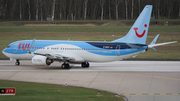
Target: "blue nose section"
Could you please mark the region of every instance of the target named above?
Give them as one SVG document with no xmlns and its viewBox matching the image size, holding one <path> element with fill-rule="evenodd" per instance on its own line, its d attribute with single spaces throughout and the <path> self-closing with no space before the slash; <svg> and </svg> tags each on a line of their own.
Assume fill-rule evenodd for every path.
<svg viewBox="0 0 180 101">
<path fill-rule="evenodd" d="M 13 49 L 11 48 L 9 47 L 11 46 L 9 46 L 5 48 L 2 52 L 4 55 L 10 58 L 12 53 L 13 53 Z"/>
<path fill-rule="evenodd" d="M 5 56 L 9 57 L 8 52 L 7 54 L 7 49 L 5 48 L 2 52 Z"/>
<path fill-rule="evenodd" d="M 9 53 L 10 51 L 10 50 L 6 48 L 2 51 L 4 55 L 4 53 Z"/>
<path fill-rule="evenodd" d="M 6 49 L 7 48 L 3 49 L 2 53 L 5 55 Z"/>
</svg>

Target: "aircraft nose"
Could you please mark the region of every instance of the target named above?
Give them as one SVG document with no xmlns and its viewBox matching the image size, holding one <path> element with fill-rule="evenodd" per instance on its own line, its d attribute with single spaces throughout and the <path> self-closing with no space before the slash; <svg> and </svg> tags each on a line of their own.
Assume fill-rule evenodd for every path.
<svg viewBox="0 0 180 101">
<path fill-rule="evenodd" d="M 8 54 L 4 51 L 6 51 L 6 47 L 2 52 L 6 57 L 7 55 Z"/>
<path fill-rule="evenodd" d="M 5 49 L 3 49 L 2 53 L 5 55 Z"/>
</svg>

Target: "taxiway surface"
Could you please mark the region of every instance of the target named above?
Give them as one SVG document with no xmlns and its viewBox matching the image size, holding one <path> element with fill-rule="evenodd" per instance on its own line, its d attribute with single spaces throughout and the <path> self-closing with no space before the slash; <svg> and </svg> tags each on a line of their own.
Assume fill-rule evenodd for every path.
<svg viewBox="0 0 180 101">
<path fill-rule="evenodd" d="M 68 85 L 84 87 L 102 90 L 113 92 L 119 94 L 123 94 L 131 101 L 144 101 L 142 100 L 151 101 L 180 101 L 180 61 L 121 61 L 105 63 L 90 63 L 90 68 L 81 68 L 80 65 L 72 65 L 72 68 L 67 70 L 60 69 L 60 64 L 56 62 L 49 66 L 35 66 L 31 64 L 31 61 L 21 61 L 21 66 L 14 66 L 14 62 L 6 60 L 0 60 L 0 79 L 3 80 L 21 81 L 32 82 L 46 83 Z"/>
</svg>

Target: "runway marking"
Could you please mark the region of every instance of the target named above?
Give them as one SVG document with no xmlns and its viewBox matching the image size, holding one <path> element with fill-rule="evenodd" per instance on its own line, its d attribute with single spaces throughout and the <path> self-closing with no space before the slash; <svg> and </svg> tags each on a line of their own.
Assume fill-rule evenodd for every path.
<svg viewBox="0 0 180 101">
<path fill-rule="evenodd" d="M 0 72 L 6 72 L 6 71 L 10 72 L 14 72 L 21 71 L 19 72 L 24 71 L 49 71 L 47 70 L 0 70 Z"/>
<path fill-rule="evenodd" d="M 174 78 L 163 77 L 157 76 L 152 76 L 144 75 L 134 74 L 122 73 L 111 73 L 114 74 L 118 74 L 127 75 L 138 76 L 147 77 L 151 77 L 163 79 L 167 79 L 180 81 L 180 79 Z M 111 72 L 107 72 L 105 73 L 109 73 Z"/>
<path fill-rule="evenodd" d="M 98 71 L 107 72 L 118 72 L 116 71 L 121 72 L 180 72 L 180 70 L 108 70 L 110 69 L 106 70 L 100 70 L 96 69 L 98 70 L 88 69 L 77 69 L 73 68 L 69 70 L 72 71 L 93 71 L 100 72 Z"/>
<path fill-rule="evenodd" d="M 152 77 L 156 78 L 165 79 L 173 80 L 180 81 L 180 79 L 174 78 L 163 77 L 155 76 L 142 75 L 136 74 L 120 73 L 117 73 L 107 72 L 105 73 L 117 74 L 128 75 L 137 76 L 148 77 Z M 49 70 L 0 70 L 0 72 L 12 72 L 15 71 L 13 72 L 21 71 L 25 71 L 23 72 L 30 71 L 46 71 L 50 70 L 53 71 L 57 71 L 55 70 L 47 69 Z M 92 72 L 96 72 L 94 71 L 89 71 Z M 86 72 L 88 71 L 83 71 Z M 69 69 L 69 71 L 70 71 L 70 70 Z"/>
<path fill-rule="evenodd" d="M 0 66 L 14 66 L 14 64 L 0 64 Z"/>
<path fill-rule="evenodd" d="M 130 94 L 124 94 L 122 95 L 129 96 L 137 96 L 150 95 L 180 95 L 180 93 L 134 93 Z"/>
</svg>

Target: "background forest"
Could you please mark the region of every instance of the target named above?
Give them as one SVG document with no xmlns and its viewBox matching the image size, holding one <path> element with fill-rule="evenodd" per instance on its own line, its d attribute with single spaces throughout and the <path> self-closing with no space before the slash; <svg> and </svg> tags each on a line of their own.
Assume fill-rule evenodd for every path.
<svg viewBox="0 0 180 101">
<path fill-rule="evenodd" d="M 54 20 L 113 20 L 136 19 L 141 11 L 144 7 L 146 5 L 153 5 L 153 9 L 152 16 L 155 19 L 176 19 L 180 18 L 180 0 L 0 0 L 0 21 L 46 21 L 47 19 Z"/>
</svg>

